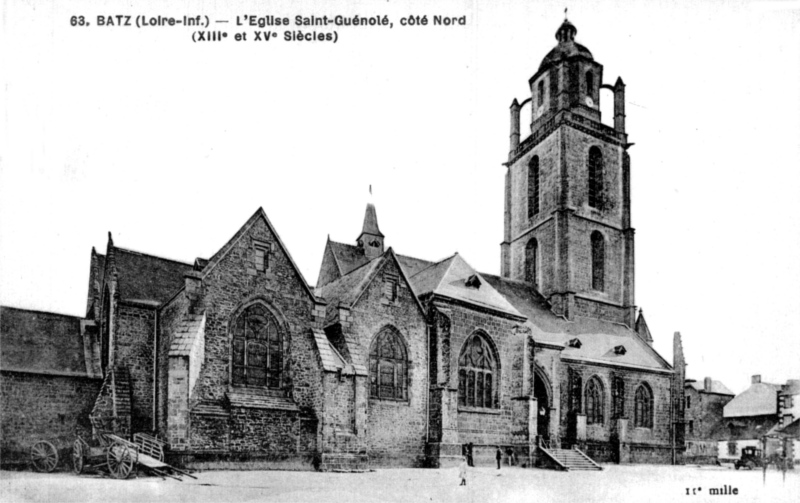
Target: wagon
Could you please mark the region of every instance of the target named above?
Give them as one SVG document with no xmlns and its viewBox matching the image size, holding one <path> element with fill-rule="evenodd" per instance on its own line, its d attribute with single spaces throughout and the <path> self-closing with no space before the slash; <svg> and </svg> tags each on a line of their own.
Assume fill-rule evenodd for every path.
<svg viewBox="0 0 800 503">
<path fill-rule="evenodd" d="M 122 479 L 128 478 L 136 467 L 162 477 L 169 477 L 181 480 L 179 475 L 185 475 L 196 478 L 189 473 L 174 467 L 164 462 L 163 443 L 157 438 L 145 433 L 135 433 L 130 441 L 109 430 L 101 419 L 90 416 L 96 444 L 91 445 L 79 435 L 75 440 L 72 447 L 72 465 L 74 473 L 80 474 L 87 470 L 106 472 L 115 478 Z"/>
</svg>

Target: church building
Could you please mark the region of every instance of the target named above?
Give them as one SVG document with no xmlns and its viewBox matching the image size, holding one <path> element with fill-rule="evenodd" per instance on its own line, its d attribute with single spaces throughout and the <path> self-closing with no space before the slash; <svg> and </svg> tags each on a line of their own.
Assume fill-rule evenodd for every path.
<svg viewBox="0 0 800 503">
<path fill-rule="evenodd" d="M 631 163 L 625 121 L 625 86 L 621 78 L 606 85 L 601 64 L 575 38 L 577 29 L 566 19 L 556 32 L 557 43 L 529 80 L 530 95 L 511 104 L 510 145 L 506 164 L 504 228 L 499 276 L 477 271 L 458 253 L 437 262 L 406 256 L 387 246 L 373 205 L 368 205 L 360 234 L 349 244 L 327 240 L 316 285 L 307 283 L 264 211 L 259 209 L 213 256 L 183 263 L 117 247 L 110 234 L 104 254 L 92 250 L 86 316 L 74 317 L 2 307 L 2 322 L 2 456 L 12 458 L 36 440 L 51 438 L 66 450 L 77 432 L 92 433 L 88 416 L 123 435 L 147 431 L 164 439 L 169 460 L 187 467 L 358 470 L 379 466 L 438 467 L 455 465 L 470 447 L 478 465 L 492 463 L 497 448 L 527 465 L 562 469 L 597 468 L 596 462 L 676 463 L 683 453 L 684 361 L 678 333 L 672 365 L 653 349 L 653 338 L 634 297 L 634 230 L 631 226 Z M 613 128 L 600 122 L 601 89 L 613 93 Z M 530 110 L 530 134 L 521 137 L 522 110 Z"/>
</svg>

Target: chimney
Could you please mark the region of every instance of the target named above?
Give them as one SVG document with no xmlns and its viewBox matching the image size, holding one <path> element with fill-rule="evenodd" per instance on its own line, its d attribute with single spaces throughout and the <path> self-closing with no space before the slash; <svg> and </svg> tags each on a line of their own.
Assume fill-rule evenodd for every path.
<svg viewBox="0 0 800 503">
<path fill-rule="evenodd" d="M 753 375 L 751 380 L 751 384 L 756 384 L 761 383 L 761 375 L 759 374 L 755 375 Z"/>
<path fill-rule="evenodd" d="M 709 377 L 705 377 L 704 380 L 704 391 L 709 392 L 711 392 L 712 386 L 712 379 Z"/>
</svg>

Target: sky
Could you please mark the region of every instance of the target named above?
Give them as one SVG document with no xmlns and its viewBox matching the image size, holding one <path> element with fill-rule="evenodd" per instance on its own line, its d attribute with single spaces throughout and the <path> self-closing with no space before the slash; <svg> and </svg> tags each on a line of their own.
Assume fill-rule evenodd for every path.
<svg viewBox="0 0 800 503">
<path fill-rule="evenodd" d="M 624 79 L 632 172 L 632 218 L 636 233 L 636 303 L 644 309 L 658 351 L 671 362 L 673 332 L 681 331 L 690 378 L 714 377 L 738 393 L 747 387 L 753 374 L 779 384 L 800 374 L 800 1 L 444 1 L 431 4 L 422 1 L 186 2 L 167 7 L 155 2 L 82 2 L 70 5 L 4 0 L 1 32 L 2 128 L 0 146 L 0 304 L 77 315 L 85 314 L 91 247 L 104 254 L 110 231 L 117 246 L 187 262 L 213 254 L 262 206 L 309 284 L 315 285 L 326 239 L 353 244 L 361 229 L 366 203 L 374 202 L 387 245 L 404 254 L 435 261 L 457 251 L 477 270 L 498 275 L 503 224 L 503 187 L 508 148 L 509 105 L 530 95 L 527 82 L 555 41 L 566 7 L 578 37 L 604 67 L 605 84 Z M 392 26 L 271 27 L 278 39 L 253 41 L 253 32 L 270 29 L 235 25 L 247 14 L 286 16 L 387 16 Z M 192 16 L 208 16 L 212 28 L 230 33 L 222 42 L 192 42 L 193 28 L 182 26 L 98 26 L 97 15 Z M 283 32 L 336 33 L 336 42 L 284 41 Z M 433 26 L 435 15 L 465 17 L 465 25 Z M 428 16 L 428 25 L 401 26 L 409 16 Z M 90 26 L 71 26 L 71 17 L 82 15 Z M 603 94 L 600 110 L 610 111 L 611 95 Z M 234 41 L 235 33 L 247 33 L 247 41 Z"/>
</svg>

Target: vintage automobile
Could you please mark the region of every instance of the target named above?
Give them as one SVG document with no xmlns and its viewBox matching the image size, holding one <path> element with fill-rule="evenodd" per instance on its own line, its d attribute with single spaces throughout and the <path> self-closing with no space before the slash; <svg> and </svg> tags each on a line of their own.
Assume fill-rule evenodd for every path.
<svg viewBox="0 0 800 503">
<path fill-rule="evenodd" d="M 734 465 L 737 470 L 743 467 L 751 470 L 757 467 L 763 467 L 764 461 L 761 456 L 762 451 L 753 446 L 743 447 L 740 459 L 736 460 Z"/>
</svg>

